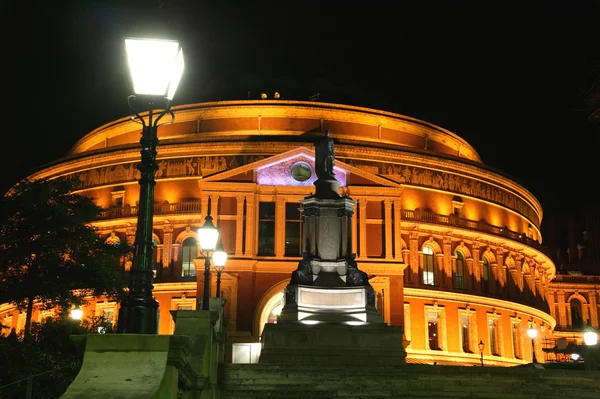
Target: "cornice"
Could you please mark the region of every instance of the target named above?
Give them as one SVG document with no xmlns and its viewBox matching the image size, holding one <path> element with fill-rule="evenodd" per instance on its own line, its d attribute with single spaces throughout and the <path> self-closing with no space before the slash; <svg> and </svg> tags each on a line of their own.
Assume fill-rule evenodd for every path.
<svg viewBox="0 0 600 399">
<path fill-rule="evenodd" d="M 329 103 L 281 100 L 273 101 L 264 101 L 247 100 L 245 101 L 229 101 L 191 104 L 172 107 L 171 111 L 175 112 L 177 123 L 207 119 L 255 117 L 285 117 L 319 119 L 334 121 L 352 122 L 372 126 L 378 126 L 421 137 L 425 134 L 433 141 L 439 142 L 462 153 L 466 158 L 481 162 L 479 155 L 472 146 L 459 136 L 445 129 L 425 121 L 394 113 L 368 108 Z M 140 129 L 139 125 L 133 122 L 130 117 L 122 118 L 99 127 L 86 135 L 75 144 L 69 154 L 81 152 L 107 139 Z"/>
</svg>

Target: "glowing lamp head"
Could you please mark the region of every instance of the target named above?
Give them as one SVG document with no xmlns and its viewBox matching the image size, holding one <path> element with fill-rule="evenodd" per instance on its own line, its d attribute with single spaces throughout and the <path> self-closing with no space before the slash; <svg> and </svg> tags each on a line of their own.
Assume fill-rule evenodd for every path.
<svg viewBox="0 0 600 399">
<path fill-rule="evenodd" d="M 81 320 L 83 313 L 82 309 L 79 307 L 75 307 L 77 308 L 73 308 L 70 313 L 72 319 L 77 320 Z"/>
<path fill-rule="evenodd" d="M 536 338 L 538 333 L 534 326 L 532 324 L 527 331 L 529 338 L 534 339 Z"/>
<path fill-rule="evenodd" d="M 198 235 L 200 243 L 201 248 L 206 251 L 210 251 L 214 250 L 218 239 L 219 233 L 217 229 L 214 225 L 212 221 L 212 217 L 208 214 L 205 219 L 204 225 L 198 229 Z"/>
<path fill-rule="evenodd" d="M 585 327 L 583 335 L 584 343 L 588 346 L 592 346 L 597 344 L 598 340 L 598 335 L 596 331 L 591 325 L 589 320 L 588 320 L 586 328 Z"/>
<path fill-rule="evenodd" d="M 480 353 L 481 352 L 483 352 L 485 345 L 481 339 L 478 345 Z"/>
<path fill-rule="evenodd" d="M 215 267 L 217 270 L 222 271 L 225 265 L 227 258 L 227 252 L 224 250 L 221 239 L 213 252 L 213 259 Z"/>
<path fill-rule="evenodd" d="M 139 95 L 154 96 L 161 96 L 166 98 L 172 100 L 179 84 L 184 70 L 184 62 L 182 49 L 177 41 L 153 39 L 126 39 L 125 44 L 129 68 L 131 75 L 135 94 Z"/>
<path fill-rule="evenodd" d="M 571 359 L 574 361 L 578 361 L 580 357 L 581 356 L 577 353 L 572 353 L 571 355 Z"/>
</svg>

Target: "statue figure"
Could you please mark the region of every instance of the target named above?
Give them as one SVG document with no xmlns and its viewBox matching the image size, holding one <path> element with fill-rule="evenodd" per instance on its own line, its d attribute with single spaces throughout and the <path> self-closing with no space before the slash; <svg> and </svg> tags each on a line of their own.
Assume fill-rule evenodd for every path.
<svg viewBox="0 0 600 399">
<path fill-rule="evenodd" d="M 368 279 L 368 275 L 364 272 L 358 269 L 357 264 L 355 260 L 355 254 L 350 254 L 347 259 L 346 286 L 370 286 Z"/>
<path fill-rule="evenodd" d="M 313 281 L 313 274 L 310 260 L 307 256 L 306 252 L 302 252 L 302 258 L 299 263 L 297 269 L 292 273 L 290 285 L 312 285 Z"/>
<path fill-rule="evenodd" d="M 315 157 L 315 165 L 317 178 L 326 180 L 335 179 L 333 168 L 334 166 L 334 159 L 335 155 L 333 139 L 329 138 L 330 132 L 326 130 L 325 136 L 319 139 L 315 143 L 315 148 L 316 152 Z"/>
</svg>

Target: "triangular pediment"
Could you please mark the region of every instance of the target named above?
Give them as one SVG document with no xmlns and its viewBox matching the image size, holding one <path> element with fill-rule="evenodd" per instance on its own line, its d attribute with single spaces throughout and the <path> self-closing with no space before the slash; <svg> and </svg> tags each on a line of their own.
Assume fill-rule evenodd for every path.
<svg viewBox="0 0 600 399">
<path fill-rule="evenodd" d="M 312 186 L 317 177 L 315 171 L 315 150 L 305 147 L 300 147 L 295 149 L 224 171 L 203 178 L 203 182 L 216 182 L 239 181 L 238 177 L 251 175 L 256 177 L 256 183 L 260 185 L 275 186 Z M 351 176 L 360 178 L 360 185 L 391 187 L 400 187 L 399 183 L 384 178 L 335 159 L 334 173 L 342 188 L 348 185 L 353 185 Z"/>
</svg>

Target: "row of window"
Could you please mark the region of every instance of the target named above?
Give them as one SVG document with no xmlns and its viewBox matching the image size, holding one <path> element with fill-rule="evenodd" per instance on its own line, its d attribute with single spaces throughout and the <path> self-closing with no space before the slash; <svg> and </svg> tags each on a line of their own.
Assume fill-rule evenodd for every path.
<svg viewBox="0 0 600 399">
<path fill-rule="evenodd" d="M 460 315 L 460 321 L 459 334 L 462 351 L 466 353 L 478 353 L 480 349 L 478 345 L 483 339 L 478 337 L 475 322 L 475 314 L 473 311 L 470 315 L 466 314 Z M 445 316 L 444 311 L 427 311 L 427 332 L 428 348 L 432 350 L 443 350 L 445 330 Z M 487 325 L 487 338 L 486 347 L 488 348 L 486 352 L 494 356 L 503 356 L 500 343 L 502 339 L 500 332 L 500 326 L 498 318 L 488 318 Z M 518 323 L 511 323 L 512 358 L 523 359 L 522 348 L 522 341 L 523 335 L 520 327 Z"/>
<path fill-rule="evenodd" d="M 432 286 L 436 285 L 435 276 L 434 255 L 434 251 L 432 247 L 425 245 L 423 248 L 423 263 L 422 274 L 423 284 Z M 465 279 L 466 271 L 466 266 L 464 257 L 460 251 L 455 251 L 456 261 L 456 270 L 454 274 L 454 287 L 458 289 L 466 289 Z M 484 292 L 489 292 L 489 264 L 486 258 L 483 258 L 483 270 L 482 283 Z"/>
</svg>

